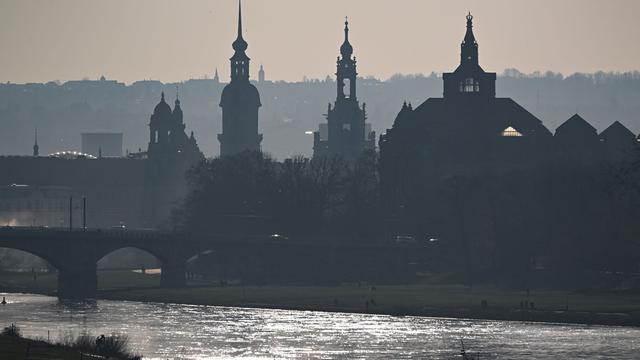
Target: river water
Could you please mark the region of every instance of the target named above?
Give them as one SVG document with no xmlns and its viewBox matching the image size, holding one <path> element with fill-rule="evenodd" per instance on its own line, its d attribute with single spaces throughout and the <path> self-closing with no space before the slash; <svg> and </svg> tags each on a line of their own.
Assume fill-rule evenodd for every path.
<svg viewBox="0 0 640 360">
<path fill-rule="evenodd" d="M 98 300 L 90 302 L 59 302 L 57 298 L 30 294 L 0 294 L 7 297 L 8 304 L 0 306 L 0 327 L 13 323 L 21 328 L 25 336 L 47 338 L 47 330 L 52 340 L 87 332 L 93 335 L 116 333 L 123 333 L 129 336 L 131 349 L 150 359 L 456 359 L 460 349 L 460 339 L 464 339 L 466 347 L 481 354 L 481 359 L 640 359 L 640 328 L 544 324 L 516 322 L 392 316 L 237 308 L 209 306 Z"/>
</svg>

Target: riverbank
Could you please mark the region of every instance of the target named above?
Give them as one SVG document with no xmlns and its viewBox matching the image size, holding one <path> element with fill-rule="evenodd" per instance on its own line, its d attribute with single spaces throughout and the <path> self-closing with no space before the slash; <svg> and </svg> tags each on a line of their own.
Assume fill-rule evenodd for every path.
<svg viewBox="0 0 640 360">
<path fill-rule="evenodd" d="M 70 346 L 56 344 L 52 344 L 42 340 L 37 340 L 5 335 L 0 334 L 0 358 L 4 360 L 42 359 L 71 360 L 76 360 L 80 359 L 89 360 L 101 360 L 108 359 L 123 360 L 130 359 L 133 357 L 106 357 L 81 351 Z"/>
<path fill-rule="evenodd" d="M 264 286 L 195 287 L 180 289 L 142 289 L 99 291 L 99 297 L 105 299 L 240 307 L 316 311 L 383 314 L 398 316 L 418 316 L 520 321 L 568 323 L 626 326 L 640 326 L 640 298 L 634 296 L 595 294 L 574 294 L 556 291 L 534 291 L 527 297 L 525 292 L 503 290 L 490 286 L 482 286 L 471 289 L 455 285 L 399 285 L 369 286 L 343 285 L 318 287 L 302 286 Z"/>
<path fill-rule="evenodd" d="M 424 284 L 398 285 L 370 285 L 346 284 L 334 286 L 229 286 L 224 287 L 201 284 L 180 289 L 158 289 L 159 278 L 157 274 L 144 274 L 125 271 L 102 271 L 98 273 L 99 281 L 98 297 L 102 299 L 258 308 L 382 314 L 401 316 L 405 315 L 485 319 L 629 326 L 640 326 L 640 294 L 585 293 L 551 290 L 533 290 L 528 294 L 524 291 L 502 289 L 487 284 L 470 288 L 458 285 Z M 55 287 L 55 275 L 40 276 L 35 282 L 24 276 L 13 277 L 0 274 L 0 291 L 18 291 L 51 294 Z M 14 288 L 7 288 L 10 283 Z"/>
</svg>

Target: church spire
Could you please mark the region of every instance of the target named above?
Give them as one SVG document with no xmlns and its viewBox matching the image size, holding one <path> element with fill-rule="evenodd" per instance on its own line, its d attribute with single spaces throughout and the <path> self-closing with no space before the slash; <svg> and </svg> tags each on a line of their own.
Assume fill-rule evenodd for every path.
<svg viewBox="0 0 640 360">
<path fill-rule="evenodd" d="M 236 52 L 236 53 L 240 52 L 244 52 L 247 48 L 248 47 L 248 43 L 243 39 L 242 32 L 242 17 L 241 4 L 241 0 L 239 0 L 239 8 L 238 23 L 237 36 L 236 40 L 232 43 L 233 48 Z"/>
<path fill-rule="evenodd" d="M 35 129 L 35 136 L 33 148 L 33 156 L 35 157 L 39 156 L 39 149 L 37 135 L 37 126 Z"/>
<path fill-rule="evenodd" d="M 235 52 L 231 59 L 231 81 L 248 81 L 249 77 L 249 63 L 250 59 L 245 52 L 248 47 L 248 43 L 242 38 L 242 23 L 241 0 L 239 0 L 238 25 L 238 32 L 236 40 L 233 42 L 232 46 Z"/>
<path fill-rule="evenodd" d="M 466 17 L 467 21 L 466 28 L 466 33 L 463 41 L 461 45 L 461 64 L 470 63 L 476 65 L 478 64 L 478 46 L 477 42 L 473 33 L 473 17 L 470 12 Z"/>
<path fill-rule="evenodd" d="M 238 39 L 241 39 L 242 37 L 242 13 L 241 4 L 241 0 L 239 0 L 239 8 L 238 27 Z"/>
<path fill-rule="evenodd" d="M 344 27 L 345 38 L 343 43 L 340 49 L 342 57 L 344 58 L 350 58 L 353 52 L 353 48 L 349 41 L 349 26 L 348 17 L 345 17 L 345 29 Z"/>
</svg>

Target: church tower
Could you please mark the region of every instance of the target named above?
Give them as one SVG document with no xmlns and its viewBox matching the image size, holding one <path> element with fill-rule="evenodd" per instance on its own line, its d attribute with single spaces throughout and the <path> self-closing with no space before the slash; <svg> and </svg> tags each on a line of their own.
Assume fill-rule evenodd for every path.
<svg viewBox="0 0 640 360">
<path fill-rule="evenodd" d="M 148 148 L 148 154 L 149 158 L 157 158 L 169 152 L 169 137 L 171 132 L 172 122 L 172 110 L 165 100 L 165 95 L 163 91 L 161 94 L 161 99 L 154 109 L 153 113 L 150 118 L 149 129 L 150 127 L 150 140 Z"/>
<path fill-rule="evenodd" d="M 320 130 L 314 133 L 314 157 L 321 156 L 340 156 L 349 162 L 357 159 L 365 149 L 375 149 L 375 134 L 370 129 L 370 125 L 366 123 L 366 105 L 364 104 L 360 107 L 357 97 L 357 88 L 356 83 L 357 79 L 356 60 L 353 56 L 353 48 L 349 41 L 349 23 L 345 20 L 344 41 L 340 48 L 341 55 L 337 60 L 337 96 L 333 109 L 330 103 L 326 114 L 327 120 L 326 131 L 324 131 L 324 124 L 320 124 Z"/>
<path fill-rule="evenodd" d="M 39 155 L 39 147 L 37 137 L 37 128 L 35 128 L 35 135 L 33 149 L 33 157 L 38 157 Z"/>
<path fill-rule="evenodd" d="M 147 154 L 150 159 L 162 161 L 179 160 L 187 163 L 191 163 L 200 160 L 203 156 L 198 147 L 193 134 L 190 139 L 185 132 L 186 126 L 183 119 L 183 113 L 180 101 L 177 94 L 173 111 L 165 100 L 165 95 L 162 91 L 160 102 L 156 106 L 153 113 L 150 118 L 150 139 L 148 147 Z"/>
<path fill-rule="evenodd" d="M 219 77 L 218 70 L 216 67 L 213 79 L 213 80 L 217 85 L 220 82 Z"/>
<path fill-rule="evenodd" d="M 249 69 L 250 59 L 245 52 L 249 45 L 242 37 L 242 25 L 241 2 L 239 2 L 238 31 L 237 38 L 232 45 L 235 52 L 230 60 L 231 70 L 231 81 L 223 90 L 220 105 L 222 109 L 222 133 L 218 135 L 221 156 L 236 154 L 246 150 L 261 151 L 262 134 L 258 134 L 258 115 L 261 104 L 258 90 L 249 80 Z"/>
<path fill-rule="evenodd" d="M 457 100 L 460 99 L 484 99 L 486 100 L 495 98 L 495 89 L 496 73 L 486 73 L 479 65 L 478 52 L 478 45 L 473 32 L 473 17 L 470 13 L 467 15 L 466 32 L 463 42 L 461 44 L 461 57 L 460 64 L 453 73 L 443 73 L 444 89 L 444 98 Z"/>
</svg>

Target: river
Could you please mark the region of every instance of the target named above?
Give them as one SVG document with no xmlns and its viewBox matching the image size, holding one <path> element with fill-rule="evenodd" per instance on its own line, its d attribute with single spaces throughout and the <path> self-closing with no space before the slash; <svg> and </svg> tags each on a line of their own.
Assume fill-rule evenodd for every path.
<svg viewBox="0 0 640 360">
<path fill-rule="evenodd" d="M 413 317 L 259 309 L 99 300 L 84 302 L 61 302 L 55 297 L 26 294 L 0 294 L 7 297 L 8 304 L 0 306 L 0 327 L 14 323 L 21 328 L 25 336 L 47 338 L 47 330 L 52 340 L 87 332 L 93 335 L 115 333 L 128 334 L 132 350 L 143 355 L 145 359 L 456 359 L 460 349 L 460 339 L 464 339 L 466 346 L 481 355 L 481 359 L 640 359 L 640 329 L 624 327 L 590 326 L 437 318 Z"/>
</svg>

